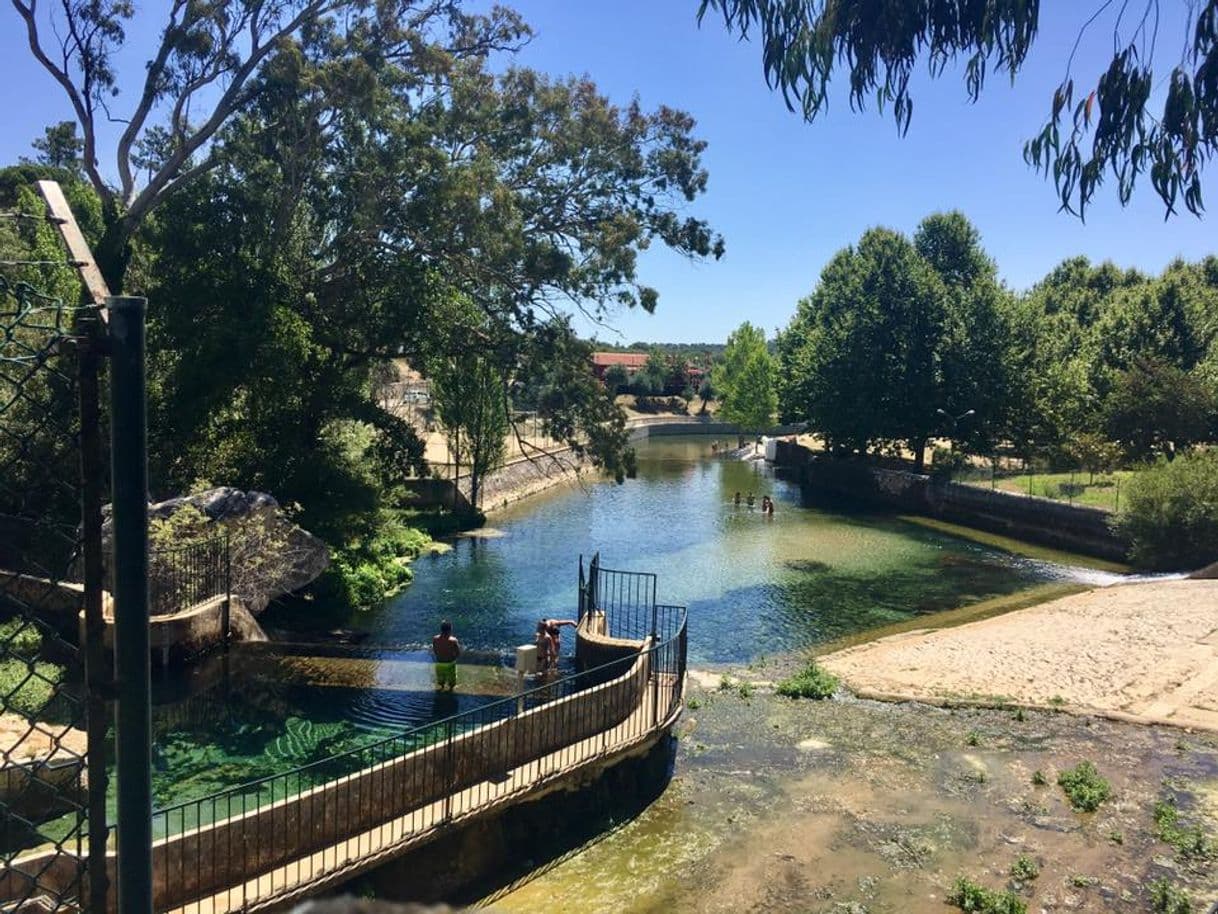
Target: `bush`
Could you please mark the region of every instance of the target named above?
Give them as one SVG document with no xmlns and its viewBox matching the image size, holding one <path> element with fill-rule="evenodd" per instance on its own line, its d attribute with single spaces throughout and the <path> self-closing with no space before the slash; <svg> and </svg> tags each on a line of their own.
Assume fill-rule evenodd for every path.
<svg viewBox="0 0 1218 914">
<path fill-rule="evenodd" d="M 1213 856 L 1215 848 L 1203 828 L 1198 825 L 1184 827 L 1179 820 L 1179 811 L 1172 803 L 1161 801 L 1156 804 L 1153 815 L 1156 837 L 1174 847 L 1184 858 L 1207 858 Z"/>
<path fill-rule="evenodd" d="M 431 542 L 431 537 L 423 531 L 404 525 L 393 515 L 386 515 L 372 533 L 362 539 L 354 540 L 334 551 L 330 567 L 318 583 L 316 590 L 325 601 L 363 610 L 374 608 L 406 587 L 414 577 L 409 562 L 420 554 Z"/>
<path fill-rule="evenodd" d="M 1198 568 L 1218 560 L 1218 452 L 1195 452 L 1182 455 L 1171 461 L 1162 460 L 1134 475 L 1122 495 L 1122 508 L 1114 524 L 1116 531 L 1130 541 L 1130 559 L 1141 568 L 1168 571 Z"/>
<path fill-rule="evenodd" d="M 1036 879 L 1039 875 L 1039 867 L 1035 861 L 1027 854 L 1021 854 L 1012 865 L 1010 871 L 1010 875 L 1014 878 L 1020 881 L 1028 881 Z"/>
<path fill-rule="evenodd" d="M 1110 783 L 1100 775 L 1094 765 L 1089 761 L 1083 761 L 1073 768 L 1059 773 L 1058 783 L 1063 789 L 1072 807 L 1077 810 L 1091 812 L 1095 811 L 1101 803 L 1111 797 Z"/>
<path fill-rule="evenodd" d="M 1166 879 L 1159 879 L 1149 884 L 1151 899 L 1151 910 L 1157 914 L 1191 914 L 1192 910 L 1191 900 L 1187 894 L 1171 885 Z"/>
<path fill-rule="evenodd" d="M 996 891 L 988 889 L 965 877 L 961 877 L 956 880 L 947 896 L 947 903 L 971 914 L 1026 914 L 1027 909 L 1026 904 L 1010 891 Z"/>
<path fill-rule="evenodd" d="M 795 698 L 825 699 L 832 697 L 838 686 L 838 679 L 812 661 L 802 671 L 778 683 L 776 690 L 779 695 Z"/>
<path fill-rule="evenodd" d="M 969 467 L 969 461 L 966 454 L 953 448 L 935 447 L 932 453 L 930 476 L 937 482 L 949 482 L 958 474 Z"/>
</svg>

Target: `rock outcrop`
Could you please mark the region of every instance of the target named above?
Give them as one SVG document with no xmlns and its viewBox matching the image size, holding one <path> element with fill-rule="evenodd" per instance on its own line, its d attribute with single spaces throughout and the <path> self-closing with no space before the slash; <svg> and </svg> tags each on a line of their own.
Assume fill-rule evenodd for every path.
<svg viewBox="0 0 1218 914">
<path fill-rule="evenodd" d="M 232 574 L 232 592 L 250 613 L 257 615 L 275 598 L 299 590 L 318 578 L 329 566 L 329 550 L 324 542 L 288 519 L 273 496 L 260 492 L 246 492 L 230 487 L 218 487 L 194 494 L 170 499 L 149 505 L 149 521 L 154 525 L 171 525 L 182 540 L 205 539 L 211 535 L 226 534 L 229 542 Z M 103 551 L 108 557 L 112 547 L 112 526 L 108 505 L 103 514 Z M 188 512 L 187 516 L 174 519 L 182 512 Z M 156 546 L 154 541 L 152 559 L 154 563 Z"/>
</svg>

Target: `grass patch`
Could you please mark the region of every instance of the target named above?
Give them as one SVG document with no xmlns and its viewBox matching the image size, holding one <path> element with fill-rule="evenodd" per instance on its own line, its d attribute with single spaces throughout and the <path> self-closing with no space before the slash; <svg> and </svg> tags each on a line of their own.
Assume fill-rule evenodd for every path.
<svg viewBox="0 0 1218 914">
<path fill-rule="evenodd" d="M 1028 881 L 1036 879 L 1040 873 L 1039 867 L 1035 861 L 1028 854 L 1021 854 L 1012 865 L 1010 869 L 1010 875 L 1014 878 L 1020 881 Z"/>
<path fill-rule="evenodd" d="M 1036 786 L 1043 786 L 1047 785 L 1048 781 L 1043 771 L 1038 769 L 1032 773 L 1031 783 Z"/>
<path fill-rule="evenodd" d="M 812 661 L 803 670 L 779 682 L 776 688 L 777 694 L 793 698 L 804 698 L 820 700 L 832 697 L 838 687 L 839 679 Z"/>
<path fill-rule="evenodd" d="M 695 697 L 687 700 L 686 707 L 693 712 L 701 708 L 701 701 Z"/>
<path fill-rule="evenodd" d="M 723 692 L 731 691 L 733 688 L 732 680 L 726 674 L 721 676 L 718 686 L 718 691 Z"/>
<path fill-rule="evenodd" d="M 1106 800 L 1111 796 L 1111 788 L 1109 782 L 1101 776 L 1091 761 L 1083 761 L 1071 769 L 1067 769 L 1059 774 L 1058 781 L 1073 808 L 1080 811 L 1093 812 Z"/>
<path fill-rule="evenodd" d="M 981 736 L 977 730 L 970 730 L 966 737 L 966 744 L 971 747 L 977 747 L 981 745 Z"/>
<path fill-rule="evenodd" d="M 1149 885 L 1151 904 L 1151 910 L 1156 914 L 1192 914 L 1192 906 L 1190 898 L 1186 893 L 1172 885 L 1165 879 L 1154 880 Z"/>
<path fill-rule="evenodd" d="M 742 681 L 739 685 L 737 690 L 740 698 L 748 701 L 752 696 L 754 692 L 754 686 L 749 681 Z"/>
<path fill-rule="evenodd" d="M 989 889 L 965 877 L 958 877 L 947 896 L 946 902 L 970 914 L 1026 914 L 1027 910 L 1026 903 L 1010 891 L 997 891 Z"/>
<path fill-rule="evenodd" d="M 1192 859 L 1205 859 L 1214 856 L 1214 846 L 1208 836 L 1199 825 L 1187 826 L 1181 824 L 1177 807 L 1170 802 L 1160 801 L 1155 806 L 1153 816 L 1155 825 L 1154 832 L 1159 839 L 1172 846 L 1181 856 Z"/>
</svg>

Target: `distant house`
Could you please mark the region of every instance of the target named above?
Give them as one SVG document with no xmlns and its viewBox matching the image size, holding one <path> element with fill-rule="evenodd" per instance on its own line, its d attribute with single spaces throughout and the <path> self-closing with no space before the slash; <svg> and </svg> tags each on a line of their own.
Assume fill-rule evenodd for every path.
<svg viewBox="0 0 1218 914">
<path fill-rule="evenodd" d="M 626 352 L 593 352 L 592 357 L 592 365 L 594 373 L 603 381 L 608 370 L 618 364 L 624 368 L 628 376 L 632 376 L 644 367 L 648 358 L 648 353 Z"/>
</svg>

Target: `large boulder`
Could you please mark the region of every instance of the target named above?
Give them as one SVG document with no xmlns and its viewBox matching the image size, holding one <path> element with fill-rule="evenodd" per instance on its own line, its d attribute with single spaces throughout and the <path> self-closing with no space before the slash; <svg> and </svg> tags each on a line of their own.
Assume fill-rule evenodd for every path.
<svg viewBox="0 0 1218 914">
<path fill-rule="evenodd" d="M 328 547 L 323 541 L 294 523 L 287 517 L 273 496 L 260 492 L 246 492 L 230 487 L 218 487 L 194 494 L 177 497 L 148 505 L 149 519 L 153 527 L 169 531 L 173 542 L 187 542 L 224 534 L 228 536 L 232 576 L 232 592 L 252 614 L 260 614 L 273 599 L 301 589 L 317 579 L 328 567 L 330 559 Z M 103 555 L 110 556 L 112 547 L 112 528 L 109 506 L 105 506 L 103 523 Z M 159 538 L 154 531 L 151 562 L 155 566 Z"/>
</svg>

